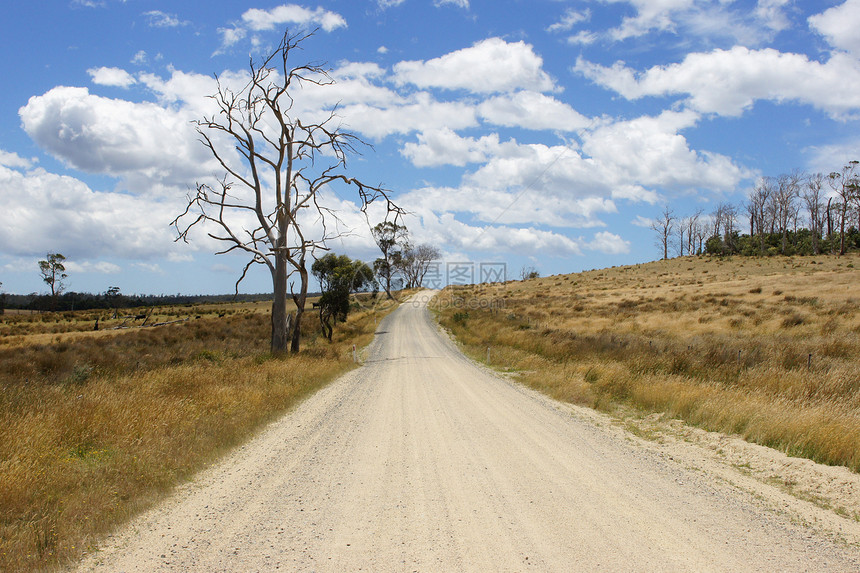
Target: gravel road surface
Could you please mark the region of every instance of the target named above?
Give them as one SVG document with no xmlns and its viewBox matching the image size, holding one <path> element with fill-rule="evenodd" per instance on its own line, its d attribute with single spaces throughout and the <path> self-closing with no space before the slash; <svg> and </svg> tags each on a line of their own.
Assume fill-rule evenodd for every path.
<svg viewBox="0 0 860 573">
<path fill-rule="evenodd" d="M 553 401 L 498 376 L 465 358 L 435 325 L 425 307 L 428 291 L 403 305 L 380 324 L 375 341 L 365 352 L 365 365 L 329 385 L 152 510 L 130 523 L 80 564 L 81 571 L 609 571 L 860 571 L 860 550 L 821 533 L 701 467 L 691 468 L 645 447 L 622 431 L 602 426 L 576 408 Z"/>
</svg>

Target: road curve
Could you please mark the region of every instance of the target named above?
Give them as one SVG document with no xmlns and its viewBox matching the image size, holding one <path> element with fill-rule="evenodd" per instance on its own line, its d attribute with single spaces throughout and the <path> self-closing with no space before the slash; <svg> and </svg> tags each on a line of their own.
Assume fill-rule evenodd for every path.
<svg viewBox="0 0 860 573">
<path fill-rule="evenodd" d="M 754 498 L 700 471 L 687 469 L 577 415 L 574 410 L 496 376 L 465 358 L 438 330 L 426 311 L 427 291 L 401 307 L 382 322 L 362 366 L 322 390 L 151 511 L 132 522 L 80 565 L 82 571 L 649 571 L 854 571 L 860 569 L 857 551 L 819 537 L 755 502 Z"/>
</svg>

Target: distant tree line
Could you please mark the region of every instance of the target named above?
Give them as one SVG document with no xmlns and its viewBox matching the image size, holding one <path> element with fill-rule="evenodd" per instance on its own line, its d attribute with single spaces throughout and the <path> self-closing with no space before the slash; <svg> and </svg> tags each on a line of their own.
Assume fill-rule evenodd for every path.
<svg viewBox="0 0 860 573">
<path fill-rule="evenodd" d="M 206 295 L 185 295 L 181 294 L 165 295 L 124 295 L 117 290 L 113 292 L 109 289 L 103 293 L 96 294 L 67 291 L 55 297 L 48 294 L 31 293 L 26 295 L 5 294 L 5 308 L 41 311 L 62 311 L 104 309 L 119 309 L 154 306 L 163 306 L 193 304 L 216 303 L 235 301 L 246 302 L 271 301 L 272 294 Z"/>
<path fill-rule="evenodd" d="M 105 292 L 95 294 L 83 292 L 67 291 L 65 282 L 68 277 L 64 264 L 66 257 L 59 253 L 48 253 L 45 259 L 38 262 L 40 276 L 50 289 L 50 294 L 33 293 L 22 295 L 0 293 L 0 314 L 3 314 L 6 308 L 12 309 L 42 311 L 65 311 L 103 309 L 115 309 L 155 306 L 186 305 L 207 303 L 272 301 L 272 295 L 268 294 L 198 295 L 123 295 L 119 286 L 110 286 Z"/>
<path fill-rule="evenodd" d="M 860 249 L 860 169 L 857 161 L 851 161 L 839 171 L 828 174 L 819 173 L 809 174 L 798 171 L 773 177 L 761 177 L 742 204 L 721 203 L 709 215 L 700 209 L 691 215 L 678 217 L 668 205 L 651 225 L 663 258 L 669 258 L 671 252 L 680 256 L 698 254 L 755 256 L 788 255 L 844 254 L 849 251 Z"/>
</svg>

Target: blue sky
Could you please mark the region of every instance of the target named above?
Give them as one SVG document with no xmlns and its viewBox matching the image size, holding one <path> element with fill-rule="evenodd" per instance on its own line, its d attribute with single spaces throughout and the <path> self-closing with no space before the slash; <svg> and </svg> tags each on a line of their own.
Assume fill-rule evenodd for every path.
<svg viewBox="0 0 860 573">
<path fill-rule="evenodd" d="M 0 280 L 6 293 L 43 292 L 36 261 L 50 251 L 67 256 L 71 290 L 100 292 L 117 285 L 126 293 L 230 293 L 245 261 L 239 256 L 214 256 L 215 245 L 199 232 L 189 244 L 177 243 L 169 221 L 182 210 L 188 189 L 219 174 L 189 123 L 207 113 L 214 74 L 237 82 L 249 60 L 273 48 L 284 32 L 319 28 L 294 62 L 326 61 L 337 84 L 324 92 L 297 94 L 308 111 L 338 103 L 342 123 L 373 146 L 348 163 L 353 174 L 370 183 L 383 183 L 411 215 L 406 221 L 415 242 L 439 246 L 446 262 L 505 262 L 511 279 L 527 264 L 546 275 L 654 260 L 660 254 L 648 224 L 668 203 L 678 215 L 712 211 L 723 200 L 741 205 L 757 177 L 799 170 L 827 173 L 860 156 L 860 0 L 334 0 L 311 3 L 243 2 L 184 3 L 149 0 L 67 0 L 5 3 L 1 20 L 3 92 L 0 119 Z M 327 195 L 352 233 L 329 247 L 370 262 L 377 256 L 364 219 L 356 213 L 348 188 Z M 242 292 L 266 292 L 272 284 L 262 267 L 245 279 Z"/>
</svg>

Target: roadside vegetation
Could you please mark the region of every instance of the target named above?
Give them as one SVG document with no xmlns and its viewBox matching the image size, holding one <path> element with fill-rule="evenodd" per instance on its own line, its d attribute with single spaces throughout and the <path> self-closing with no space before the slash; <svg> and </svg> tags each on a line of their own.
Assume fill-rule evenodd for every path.
<svg viewBox="0 0 860 573">
<path fill-rule="evenodd" d="M 633 408 L 644 414 L 661 412 L 709 430 L 732 433 L 792 455 L 860 470 L 860 279 L 860 256 L 740 258 L 683 257 L 645 264 L 499 284 L 447 288 L 434 301 L 441 322 L 474 358 L 515 374 L 519 380 L 558 399 L 610 411 Z"/>
<path fill-rule="evenodd" d="M 315 320 L 303 323 L 305 347 L 299 354 L 270 354 L 270 302 L 166 307 L 151 312 L 150 323 L 170 323 L 155 327 L 112 329 L 117 326 L 133 326 L 136 321 L 121 317 L 102 321 L 98 331 L 93 330 L 96 313 L 80 312 L 4 315 L 0 321 L 0 571 L 52 569 L 74 560 L 118 524 L 154 503 L 164 494 L 336 376 L 353 367 L 352 344 L 361 347 L 370 342 L 378 320 L 396 306 L 396 302 L 371 299 L 369 295 L 359 295 L 346 322 L 336 325 L 331 343 L 323 337 Z"/>
</svg>

